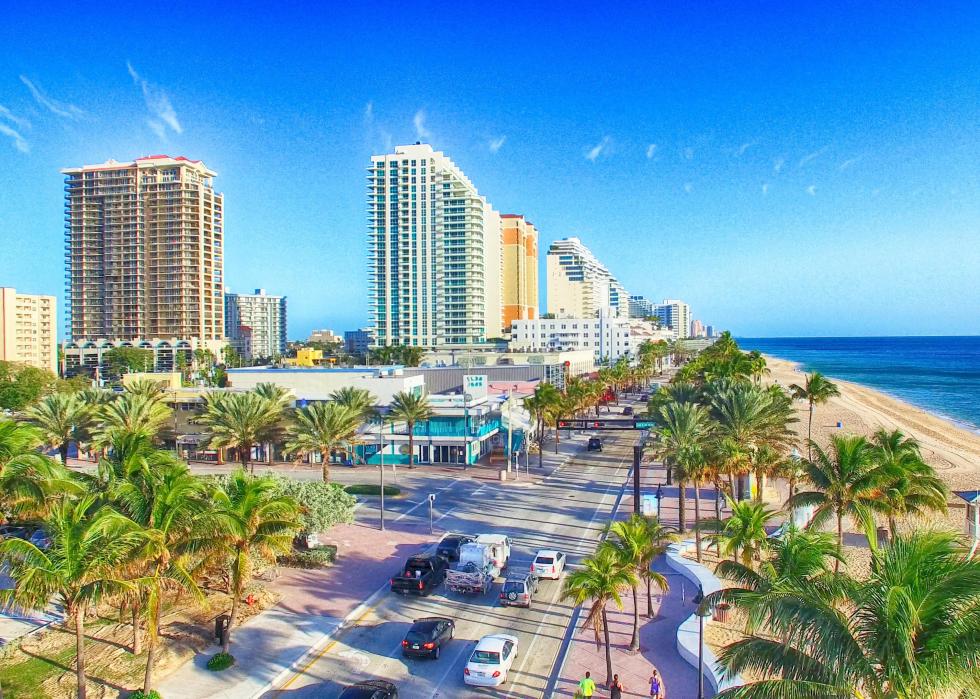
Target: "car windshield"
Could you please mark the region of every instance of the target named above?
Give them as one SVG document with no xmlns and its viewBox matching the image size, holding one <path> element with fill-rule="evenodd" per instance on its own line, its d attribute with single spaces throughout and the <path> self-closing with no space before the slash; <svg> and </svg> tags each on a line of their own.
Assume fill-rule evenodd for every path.
<svg viewBox="0 0 980 699">
<path fill-rule="evenodd" d="M 522 581 L 506 581 L 503 587 L 503 592 L 505 593 L 514 592 L 523 593 L 525 585 Z"/>
<path fill-rule="evenodd" d="M 541 565 L 550 565 L 554 563 L 554 558 L 549 556 L 550 557 L 540 557 L 540 556 L 535 559 L 535 563 Z"/>
<path fill-rule="evenodd" d="M 500 655 L 497 651 L 475 650 L 471 658 L 471 662 L 483 664 L 500 664 Z"/>
<path fill-rule="evenodd" d="M 445 539 L 440 543 L 440 547 L 449 548 L 456 548 L 462 543 L 462 539 L 455 537 L 450 537 Z"/>
</svg>

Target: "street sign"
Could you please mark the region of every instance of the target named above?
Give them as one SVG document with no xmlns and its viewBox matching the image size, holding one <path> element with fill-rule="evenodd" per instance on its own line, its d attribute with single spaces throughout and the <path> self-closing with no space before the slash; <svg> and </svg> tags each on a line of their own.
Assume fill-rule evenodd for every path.
<svg viewBox="0 0 980 699">
<path fill-rule="evenodd" d="M 432 493 L 428 494 L 428 499 L 430 503 L 435 501 L 436 497 L 436 495 L 435 493 Z"/>
<path fill-rule="evenodd" d="M 634 422 L 636 429 L 646 430 L 655 427 L 655 422 L 648 420 L 638 420 Z"/>
</svg>

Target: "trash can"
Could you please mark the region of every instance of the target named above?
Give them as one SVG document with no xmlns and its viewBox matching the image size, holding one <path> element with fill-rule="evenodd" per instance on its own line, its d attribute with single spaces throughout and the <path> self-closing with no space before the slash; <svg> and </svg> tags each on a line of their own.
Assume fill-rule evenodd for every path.
<svg viewBox="0 0 980 699">
<path fill-rule="evenodd" d="M 877 527 L 876 531 L 877 545 L 880 546 L 884 546 L 888 544 L 889 540 L 889 530 L 885 527 Z"/>
<path fill-rule="evenodd" d="M 723 623 L 728 621 L 730 613 L 730 604 L 722 602 L 715 606 L 713 614 L 714 620 Z"/>
<path fill-rule="evenodd" d="M 230 621 L 230 616 L 226 614 L 221 614 L 215 620 L 215 637 L 217 645 L 223 645 L 227 634 Z"/>
<path fill-rule="evenodd" d="M 506 481 L 507 479 L 507 474 L 506 470 L 502 469 L 498 472 L 500 482 L 501 481 Z"/>
</svg>

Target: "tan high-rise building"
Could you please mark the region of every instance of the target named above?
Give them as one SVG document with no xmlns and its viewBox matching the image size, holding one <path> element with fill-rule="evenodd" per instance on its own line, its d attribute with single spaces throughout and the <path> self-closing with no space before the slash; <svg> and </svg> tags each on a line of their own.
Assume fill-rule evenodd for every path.
<svg viewBox="0 0 980 699">
<path fill-rule="evenodd" d="M 65 169 L 66 215 L 66 323 L 71 340 L 97 339 L 177 338 L 215 342 L 224 338 L 223 235 L 223 195 L 213 190 L 214 173 L 200 161 L 156 155 L 121 163 L 110 160 L 104 164 Z"/>
<path fill-rule="evenodd" d="M 538 233 L 533 224 L 525 219 L 524 215 L 512 214 L 501 215 L 503 254 L 502 286 L 504 333 L 509 334 L 513 320 L 532 320 L 538 317 Z"/>
<path fill-rule="evenodd" d="M 14 288 L 0 287 L 0 360 L 21 363 L 57 372 L 57 352 L 56 301 L 54 296 L 25 294 L 18 294 Z"/>
</svg>

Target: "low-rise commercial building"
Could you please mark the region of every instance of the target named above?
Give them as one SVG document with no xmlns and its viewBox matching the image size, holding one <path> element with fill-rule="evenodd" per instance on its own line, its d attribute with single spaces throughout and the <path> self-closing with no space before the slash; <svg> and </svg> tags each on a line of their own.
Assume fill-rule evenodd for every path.
<svg viewBox="0 0 980 699">
<path fill-rule="evenodd" d="M 307 340 L 309 343 L 320 343 L 330 345 L 343 343 L 344 339 L 329 329 L 318 329 L 311 332 Z"/>
<path fill-rule="evenodd" d="M 529 351 L 515 349 L 481 350 L 472 349 L 464 351 L 450 350 L 428 352 L 420 368 L 441 367 L 450 367 L 481 370 L 494 367 L 518 367 L 526 365 L 541 367 L 544 375 L 538 378 L 562 388 L 566 377 L 590 374 L 596 370 L 596 356 L 591 350 Z"/>
<path fill-rule="evenodd" d="M 425 391 L 423 376 L 410 376 L 405 374 L 404 367 L 395 366 L 339 368 L 311 368 L 295 367 L 281 368 L 273 366 L 228 369 L 229 385 L 235 389 L 251 390 L 261 383 L 272 383 L 292 391 L 296 401 L 320 401 L 329 400 L 331 394 L 344 387 L 364 388 L 377 398 L 377 406 L 388 406 L 395 394 L 405 391 L 421 394 Z"/>
<path fill-rule="evenodd" d="M 21 363 L 55 372 L 58 370 L 57 362 L 56 300 L 54 296 L 17 293 L 14 288 L 0 286 L 0 360 Z"/>
</svg>

